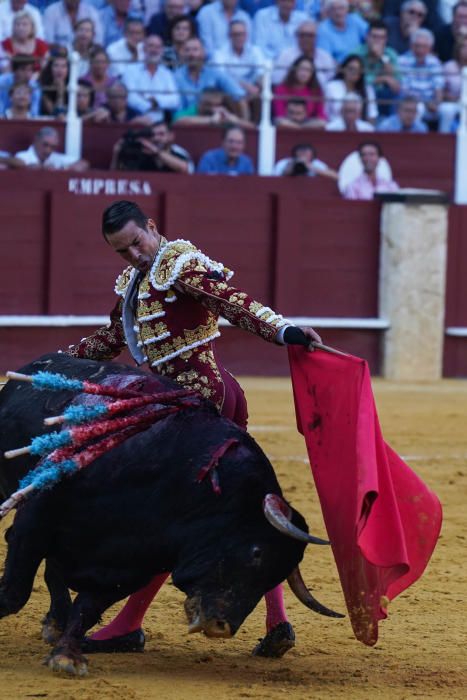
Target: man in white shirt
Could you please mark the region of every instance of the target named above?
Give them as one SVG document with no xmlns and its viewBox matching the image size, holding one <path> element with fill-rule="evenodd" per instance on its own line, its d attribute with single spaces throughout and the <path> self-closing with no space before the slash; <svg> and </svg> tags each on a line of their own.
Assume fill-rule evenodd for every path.
<svg viewBox="0 0 467 700">
<path fill-rule="evenodd" d="M 263 72 L 264 58 L 260 49 L 248 42 L 248 25 L 242 20 L 234 20 L 230 23 L 229 38 L 222 47 L 215 52 L 213 58 L 213 64 L 220 70 L 227 73 L 243 87 L 249 97 L 255 97 L 259 95 L 260 91 L 259 83 Z"/>
<path fill-rule="evenodd" d="M 45 33 L 45 39 L 49 44 L 56 43 L 70 48 L 72 44 L 74 36 L 74 28 L 77 22 L 83 19 L 89 19 L 93 21 L 95 32 L 95 43 L 101 45 L 103 42 L 103 32 L 98 11 L 91 5 L 86 3 L 81 0 L 60 0 L 46 7 L 43 17 Z"/>
<path fill-rule="evenodd" d="M 373 125 L 361 119 L 363 107 L 362 97 L 355 93 L 348 93 L 344 98 L 341 112 L 341 116 L 334 119 L 328 123 L 325 127 L 327 131 L 343 131 L 372 132 L 375 130 Z"/>
<path fill-rule="evenodd" d="M 328 167 L 324 162 L 316 158 L 316 150 L 309 142 L 302 144 L 298 144 L 293 147 L 290 158 L 285 158 L 278 161 L 274 167 L 273 171 L 273 175 L 278 176 L 306 176 L 313 177 L 318 175 L 328 177 L 337 181 L 337 172 Z"/>
<path fill-rule="evenodd" d="M 330 54 L 326 51 L 316 46 L 317 25 L 315 21 L 311 20 L 307 20 L 298 26 L 295 33 L 297 41 L 295 45 L 285 49 L 281 52 L 276 60 L 272 77 L 272 82 L 275 84 L 282 82 L 288 70 L 294 61 L 300 56 L 304 56 L 313 60 L 318 80 L 322 88 L 331 79 L 334 77 L 336 70 L 336 63 Z"/>
<path fill-rule="evenodd" d="M 143 43 L 145 35 L 144 25 L 141 19 L 130 17 L 125 22 L 124 37 L 110 44 L 107 48 L 107 53 L 111 62 L 110 73 L 116 76 L 121 76 L 125 70 L 129 67 L 132 62 L 140 61 L 144 61 L 144 54 Z"/>
<path fill-rule="evenodd" d="M 204 45 L 208 57 L 211 58 L 216 50 L 220 49 L 227 41 L 229 33 L 229 25 L 234 20 L 242 20 L 250 32 L 251 28 L 251 20 L 248 14 L 238 7 L 238 0 L 214 0 L 214 2 L 204 5 L 199 11 L 196 18 L 199 30 L 199 35 Z"/>
<path fill-rule="evenodd" d="M 29 13 L 32 18 L 35 25 L 37 38 L 44 39 L 44 29 L 41 15 L 38 9 L 24 0 L 4 0 L 0 5 L 0 42 L 11 36 L 14 16 L 19 12 L 25 11 Z"/>
<path fill-rule="evenodd" d="M 303 12 L 295 9 L 296 0 L 277 0 L 275 5 L 258 10 L 254 18 L 254 44 L 258 46 L 266 57 L 272 60 L 276 60 L 283 50 L 296 46 L 296 31 L 299 25 L 310 18 Z"/>
<path fill-rule="evenodd" d="M 37 132 L 32 145 L 27 150 L 16 153 L 14 157 L 21 160 L 27 167 L 34 168 L 42 168 L 52 170 L 72 169 L 78 171 L 83 171 L 89 168 L 88 162 L 82 159 L 80 160 L 62 153 L 57 152 L 59 145 L 59 136 L 57 130 L 51 127 L 44 127 Z"/>
<path fill-rule="evenodd" d="M 158 121 L 164 117 L 163 111 L 167 110 L 171 111 L 179 108 L 180 102 L 180 95 L 175 81 L 172 72 L 161 63 L 164 45 L 162 39 L 156 35 L 149 35 L 144 42 L 144 62 L 128 66 L 122 73 L 122 81 L 129 91 L 128 104 L 140 113 L 150 116 L 153 121 Z"/>
</svg>

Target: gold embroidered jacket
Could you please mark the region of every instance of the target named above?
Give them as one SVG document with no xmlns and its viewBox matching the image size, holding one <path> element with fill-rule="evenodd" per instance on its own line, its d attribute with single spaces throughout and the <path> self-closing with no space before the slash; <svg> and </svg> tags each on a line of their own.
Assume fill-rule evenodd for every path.
<svg viewBox="0 0 467 700">
<path fill-rule="evenodd" d="M 219 336 L 218 317 L 222 316 L 235 325 L 272 342 L 279 329 L 290 322 L 228 283 L 233 273 L 222 264 L 211 260 L 187 240 L 168 242 L 162 237 L 160 247 L 151 269 L 140 282 L 138 291 L 134 327 L 137 343 L 152 371 L 170 376 L 184 386 L 195 389 L 222 408 L 224 389 L 211 342 Z M 117 279 L 115 289 L 120 298 L 112 312 L 109 325 L 99 329 L 76 345 L 70 347 L 68 353 L 78 357 L 98 360 L 111 359 L 121 352 L 126 343 L 121 317 L 123 300 L 133 277 L 138 271 L 128 266 Z"/>
</svg>

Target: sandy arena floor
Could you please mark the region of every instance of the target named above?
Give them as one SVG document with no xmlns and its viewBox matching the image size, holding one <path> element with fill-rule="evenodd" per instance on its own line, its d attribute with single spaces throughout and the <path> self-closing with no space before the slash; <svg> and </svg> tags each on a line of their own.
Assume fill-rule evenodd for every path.
<svg viewBox="0 0 467 700">
<path fill-rule="evenodd" d="M 439 544 L 423 578 L 390 605 L 389 618 L 380 624 L 380 640 L 375 648 L 367 648 L 354 639 L 348 620 L 330 620 L 308 611 L 286 590 L 287 605 L 297 636 L 297 646 L 281 660 L 251 658 L 250 651 L 263 632 L 264 605 L 260 604 L 233 640 L 214 642 L 198 635 L 188 636 L 182 606 L 183 595 L 171 585 L 166 585 L 148 615 L 145 626 L 148 636 L 145 654 L 90 657 L 90 675 L 84 679 L 61 678 L 40 665 L 47 651 L 39 636 L 40 620 L 49 604 L 42 579 L 39 574 L 30 602 L 19 615 L 0 621 L 0 699 L 47 698 L 51 700 L 175 700 L 218 700 L 244 698 L 285 698 L 296 700 L 344 698 L 348 700 L 410 700 L 414 698 L 467 699 L 466 605 L 467 599 L 466 523 L 467 497 L 467 382 L 444 381 L 433 385 L 396 385 L 377 380 L 374 385 L 384 436 L 440 496 L 444 509 L 444 526 Z M 289 380 L 243 380 L 249 401 L 251 430 L 272 460 L 285 493 L 307 519 L 315 534 L 325 534 L 306 458 L 304 442 L 295 429 Z M 345 610 L 330 549 L 309 547 L 301 570 L 320 601 L 335 609 Z"/>
</svg>

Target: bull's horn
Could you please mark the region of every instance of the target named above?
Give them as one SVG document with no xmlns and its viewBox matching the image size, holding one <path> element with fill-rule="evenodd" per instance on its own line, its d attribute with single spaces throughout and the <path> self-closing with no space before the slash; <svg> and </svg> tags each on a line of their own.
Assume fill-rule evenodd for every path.
<svg viewBox="0 0 467 700">
<path fill-rule="evenodd" d="M 329 541 L 315 537 L 303 531 L 297 527 L 290 521 L 291 515 L 291 511 L 289 507 L 281 497 L 275 494 L 267 494 L 263 502 L 263 510 L 266 517 L 271 525 L 284 534 L 303 542 L 322 545 L 329 545 Z"/>
<path fill-rule="evenodd" d="M 287 580 L 292 591 L 299 600 L 307 607 L 313 611 L 326 616 L 337 618 L 342 618 L 346 616 L 336 612 L 326 607 L 317 601 L 306 586 L 303 580 L 298 565 L 290 575 Z"/>
</svg>

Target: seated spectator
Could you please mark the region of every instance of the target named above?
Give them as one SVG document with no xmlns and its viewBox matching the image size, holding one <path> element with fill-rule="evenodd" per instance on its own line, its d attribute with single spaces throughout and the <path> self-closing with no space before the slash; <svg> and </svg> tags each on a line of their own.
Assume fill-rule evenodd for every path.
<svg viewBox="0 0 467 700">
<path fill-rule="evenodd" d="M 250 157 L 244 154 L 245 146 L 245 133 L 243 129 L 234 125 L 226 128 L 221 148 L 210 150 L 204 153 L 199 162 L 197 172 L 204 174 L 249 175 L 254 174 L 254 169 L 252 161 Z"/>
<path fill-rule="evenodd" d="M 0 76 L 0 114 L 4 114 L 7 109 L 11 107 L 10 91 L 13 85 L 27 83 L 32 88 L 31 115 L 34 117 L 38 115 L 40 108 L 41 92 L 40 87 L 37 81 L 33 79 L 35 59 L 29 56 L 18 55 L 12 58 L 11 63 L 12 72 Z"/>
<path fill-rule="evenodd" d="M 378 131 L 385 132 L 414 133 L 426 133 L 428 129 L 425 123 L 418 118 L 418 100 L 414 97 L 408 95 L 399 102 L 397 113 L 388 117 L 380 122 L 377 127 Z"/>
<path fill-rule="evenodd" d="M 10 107 L 8 107 L 2 115 L 6 119 L 19 119 L 23 120 L 32 118 L 31 111 L 32 93 L 32 89 L 27 82 L 14 84 L 10 89 L 9 93 L 10 99 Z"/>
<path fill-rule="evenodd" d="M 175 77 L 181 96 L 181 109 L 185 110 L 197 103 L 200 95 L 206 88 L 215 88 L 229 96 L 235 102 L 237 114 L 244 119 L 248 119 L 248 109 L 246 101 L 246 92 L 238 83 L 227 74 L 213 67 L 205 66 L 205 54 L 203 46 L 200 40 L 195 37 L 186 42 L 184 49 L 184 58 L 185 64 L 175 71 Z"/>
<path fill-rule="evenodd" d="M 99 12 L 101 24 L 104 34 L 103 45 L 107 47 L 110 44 L 124 38 L 126 22 L 132 15 L 135 18 L 142 19 L 142 17 L 137 17 L 133 12 L 133 15 L 130 14 L 130 7 L 132 0 L 110 0 Z"/>
<path fill-rule="evenodd" d="M 120 123 L 137 122 L 141 124 L 151 125 L 152 121 L 151 116 L 144 116 L 134 109 L 128 104 L 128 91 L 124 83 L 116 82 L 106 90 L 106 102 L 103 107 L 107 115 L 103 121 L 111 123 Z"/>
<path fill-rule="evenodd" d="M 374 131 L 374 126 L 370 123 L 361 119 L 363 110 L 363 102 L 359 94 L 353 93 L 349 93 L 344 98 L 341 112 L 341 116 L 335 118 L 326 125 L 326 131 L 347 131 L 370 132 Z"/>
<path fill-rule="evenodd" d="M 325 86 L 326 111 L 328 119 L 332 120 L 340 116 L 344 99 L 348 93 L 357 94 L 361 97 L 364 106 L 363 111 L 363 118 L 375 122 L 378 115 L 378 111 L 376 103 L 376 97 L 372 87 L 365 85 L 363 61 L 361 57 L 351 54 L 342 62 L 334 79 Z"/>
<path fill-rule="evenodd" d="M 192 105 L 184 110 L 180 110 L 174 114 L 174 121 L 178 126 L 209 125 L 217 126 L 238 125 L 244 128 L 252 128 L 253 126 L 250 121 L 242 119 L 238 115 L 233 113 L 228 97 L 222 92 L 215 88 L 206 88 L 201 94 L 199 98 L 199 102 Z"/>
<path fill-rule="evenodd" d="M 358 13 L 353 13 L 349 14 L 349 4 L 348 0 L 329 0 L 326 6 L 329 15 L 319 24 L 317 35 L 317 46 L 327 51 L 339 63 L 344 60 L 346 56 L 356 49 L 359 45 L 363 43 L 368 27 L 367 23 Z"/>
<path fill-rule="evenodd" d="M 304 99 L 298 98 L 293 98 L 286 101 L 286 106 L 287 110 L 285 116 L 276 118 L 275 121 L 275 125 L 281 127 L 301 129 L 306 128 L 316 128 L 316 118 L 309 119 L 307 112 L 307 103 Z"/>
<path fill-rule="evenodd" d="M 174 69 L 178 67 L 183 63 L 182 54 L 186 42 L 191 38 L 197 36 L 196 26 L 194 20 L 188 15 L 184 15 L 173 19 L 170 24 L 169 35 L 169 45 L 164 48 L 163 61 L 169 68 Z"/>
<path fill-rule="evenodd" d="M 275 84 L 282 82 L 288 70 L 293 62 L 300 56 L 304 56 L 313 59 L 318 80 L 322 88 L 335 74 L 336 63 L 330 54 L 326 51 L 316 46 L 317 24 L 311 20 L 306 20 L 298 26 L 295 33 L 296 37 L 296 44 L 285 49 L 280 53 L 276 61 L 271 81 Z"/>
<path fill-rule="evenodd" d="M 78 75 L 81 77 L 89 72 L 91 53 L 98 47 L 94 40 L 95 36 L 94 25 L 91 19 L 82 19 L 75 26 L 75 32 L 72 47 L 79 55 L 79 60 Z"/>
<path fill-rule="evenodd" d="M 215 51 L 223 47 L 228 40 L 230 23 L 235 20 L 242 21 L 246 28 L 248 33 L 251 33 L 251 21 L 249 15 L 239 8 L 238 0 L 216 0 L 203 6 L 197 14 L 197 20 L 199 31 L 199 36 L 204 46 L 207 56 L 211 59 L 214 55 Z"/>
<path fill-rule="evenodd" d="M 140 113 L 150 116 L 154 122 L 163 118 L 163 112 L 175 110 L 180 106 L 180 97 L 174 77 L 171 71 L 161 63 L 163 52 L 163 43 L 161 37 L 154 35 L 149 35 L 144 42 L 144 62 L 128 66 L 123 72 L 122 81 L 126 86 L 129 92 L 128 105 Z"/>
<path fill-rule="evenodd" d="M 273 171 L 273 175 L 280 176 L 299 176 L 304 175 L 312 177 L 320 175 L 337 180 L 337 172 L 331 169 L 323 162 L 316 158 L 316 150 L 310 143 L 305 144 L 299 144 L 293 147 L 290 158 L 285 158 L 277 162 Z"/>
<path fill-rule="evenodd" d="M 64 119 L 67 110 L 68 100 L 69 64 L 68 58 L 62 52 L 62 55 L 56 55 L 51 57 L 40 75 L 39 80 L 42 90 L 42 94 L 40 115 L 47 116 Z"/>
<path fill-rule="evenodd" d="M 161 37 L 164 43 L 168 41 L 170 37 L 170 25 L 172 20 L 185 14 L 185 0 L 166 0 L 163 9 L 153 15 L 147 25 L 147 34 L 151 35 L 155 34 Z"/>
<path fill-rule="evenodd" d="M 96 47 L 91 54 L 90 61 L 90 69 L 88 73 L 83 76 L 83 79 L 89 82 L 92 86 L 94 90 L 94 107 L 99 109 L 106 101 L 106 90 L 117 81 L 117 77 L 109 73 L 110 64 L 108 56 L 105 50 L 100 47 Z"/>
<path fill-rule="evenodd" d="M 295 46 L 296 40 L 296 33 L 298 26 L 309 19 L 305 13 L 296 9 L 296 4 L 295 0 L 276 0 L 275 4 L 269 7 L 265 7 L 257 11 L 254 17 L 254 27 L 253 34 L 254 44 L 258 46 L 266 57 L 275 61 L 284 50 Z"/>
<path fill-rule="evenodd" d="M 376 20 L 370 23 L 365 44 L 358 49 L 357 53 L 362 58 L 366 85 L 371 86 L 375 93 L 380 117 L 394 113 L 394 105 L 400 91 L 400 81 L 398 69 L 398 56 L 396 52 L 387 46 L 387 28 L 383 22 Z"/>
<path fill-rule="evenodd" d="M 11 36 L 3 40 L 1 44 L 1 55 L 7 59 L 11 59 L 11 57 L 20 54 L 34 57 L 36 60 L 34 67 L 35 74 L 40 71 L 48 52 L 48 45 L 43 40 L 36 37 L 36 26 L 33 20 L 32 15 L 24 11 L 18 13 L 14 16 L 12 32 Z M 8 69 L 10 61 L 7 60 L 5 68 Z"/>
<path fill-rule="evenodd" d="M 452 61 L 455 44 L 464 29 L 467 28 L 467 0 L 461 0 L 453 7 L 452 23 L 444 25 L 436 32 L 436 40 L 435 51 L 437 55 L 442 62 Z"/>
<path fill-rule="evenodd" d="M 241 20 L 233 20 L 230 25 L 229 32 L 229 39 L 223 47 L 215 51 L 213 58 L 214 65 L 220 70 L 236 80 L 245 91 L 249 109 L 249 117 L 251 121 L 256 123 L 260 120 L 261 106 L 260 98 L 263 69 L 265 59 L 259 48 L 249 43 L 248 38 L 248 26 Z"/>
<path fill-rule="evenodd" d="M 35 25 L 35 35 L 37 38 L 44 39 L 44 30 L 42 18 L 40 11 L 32 4 L 26 2 L 26 0 L 4 0 L 0 5 L 0 42 L 12 35 L 13 31 L 13 21 L 16 14 L 22 12 L 27 12 L 32 18 Z"/>
<path fill-rule="evenodd" d="M 431 53 L 434 42 L 432 31 L 425 29 L 419 29 L 411 36 L 411 50 L 399 58 L 399 63 L 402 79 L 401 96 L 409 95 L 414 96 L 419 100 L 419 107 L 424 121 L 435 126 L 438 119 L 438 109 L 441 101 L 444 84 L 444 78 L 442 74 L 442 67 L 439 59 Z"/>
<path fill-rule="evenodd" d="M 27 150 L 16 153 L 15 157 L 22 161 L 30 168 L 41 168 L 55 170 L 70 169 L 80 171 L 86 170 L 89 166 L 86 160 L 76 160 L 76 158 L 57 152 L 59 145 L 59 136 L 57 130 L 51 127 L 42 127 L 36 134 L 33 143 Z"/>
<path fill-rule="evenodd" d="M 47 7 L 43 16 L 45 35 L 46 41 L 50 44 L 58 44 L 71 49 L 74 35 L 74 28 L 78 21 L 86 18 L 92 20 L 94 26 L 96 43 L 100 45 L 103 43 L 103 32 L 98 12 L 92 5 L 87 3 L 82 0 L 59 0 L 58 2 L 54 2 Z"/>
<path fill-rule="evenodd" d="M 443 133 L 451 133 L 453 124 L 460 111 L 460 103 L 462 79 L 462 71 L 467 65 L 467 37 L 461 42 L 456 44 L 454 51 L 454 59 L 444 64 L 443 68 L 445 84 L 444 82 L 443 101 L 439 107 L 440 122 L 439 125 L 439 131 Z"/>
<path fill-rule="evenodd" d="M 425 4 L 422 0 L 406 0 L 401 4 L 399 16 L 389 16 L 384 18 L 384 22 L 388 29 L 388 46 L 394 50 L 397 54 L 402 54 L 410 50 L 410 40 L 411 34 L 423 25 L 427 16 L 427 8 Z"/>
<path fill-rule="evenodd" d="M 222 47 L 215 51 L 212 61 L 217 68 L 231 76 L 246 92 L 249 97 L 257 97 L 260 93 L 261 76 L 263 72 L 264 58 L 259 48 L 249 42 L 248 27 L 242 20 L 233 20 L 230 25 L 228 39 Z"/>
<path fill-rule="evenodd" d="M 109 73 L 114 76 L 120 77 L 128 66 L 133 63 L 144 60 L 144 45 L 145 31 L 143 22 L 138 18 L 134 18 L 130 16 L 125 20 L 124 33 L 123 37 L 111 43 L 107 47 L 107 54 L 110 61 Z"/>
<path fill-rule="evenodd" d="M 362 172 L 351 182 L 346 186 L 343 195 L 345 199 L 364 200 L 372 200 L 375 192 L 393 192 L 399 189 L 398 185 L 394 180 L 385 178 L 378 174 L 378 163 L 382 155 L 382 150 L 379 144 L 374 142 L 366 142 L 359 145 L 358 152 L 360 157 Z"/>
<path fill-rule="evenodd" d="M 272 105 L 273 113 L 276 119 L 285 117 L 287 113 L 287 98 L 294 97 L 298 97 L 306 101 L 307 113 L 308 120 L 313 120 L 313 128 L 324 128 L 326 120 L 323 102 L 323 95 L 314 70 L 314 65 L 311 59 L 299 57 L 292 65 L 287 74 L 284 82 L 274 87 L 275 98 Z M 275 99 L 280 96 L 283 99 Z"/>
<path fill-rule="evenodd" d="M 190 174 L 194 172 L 194 165 L 188 152 L 181 147 L 173 143 L 174 135 L 165 121 L 155 122 L 151 127 L 141 131 L 141 135 L 136 131 L 128 132 L 126 136 L 119 140 L 113 150 L 113 155 L 110 168 L 122 170 L 136 170 L 170 173 Z"/>
</svg>

